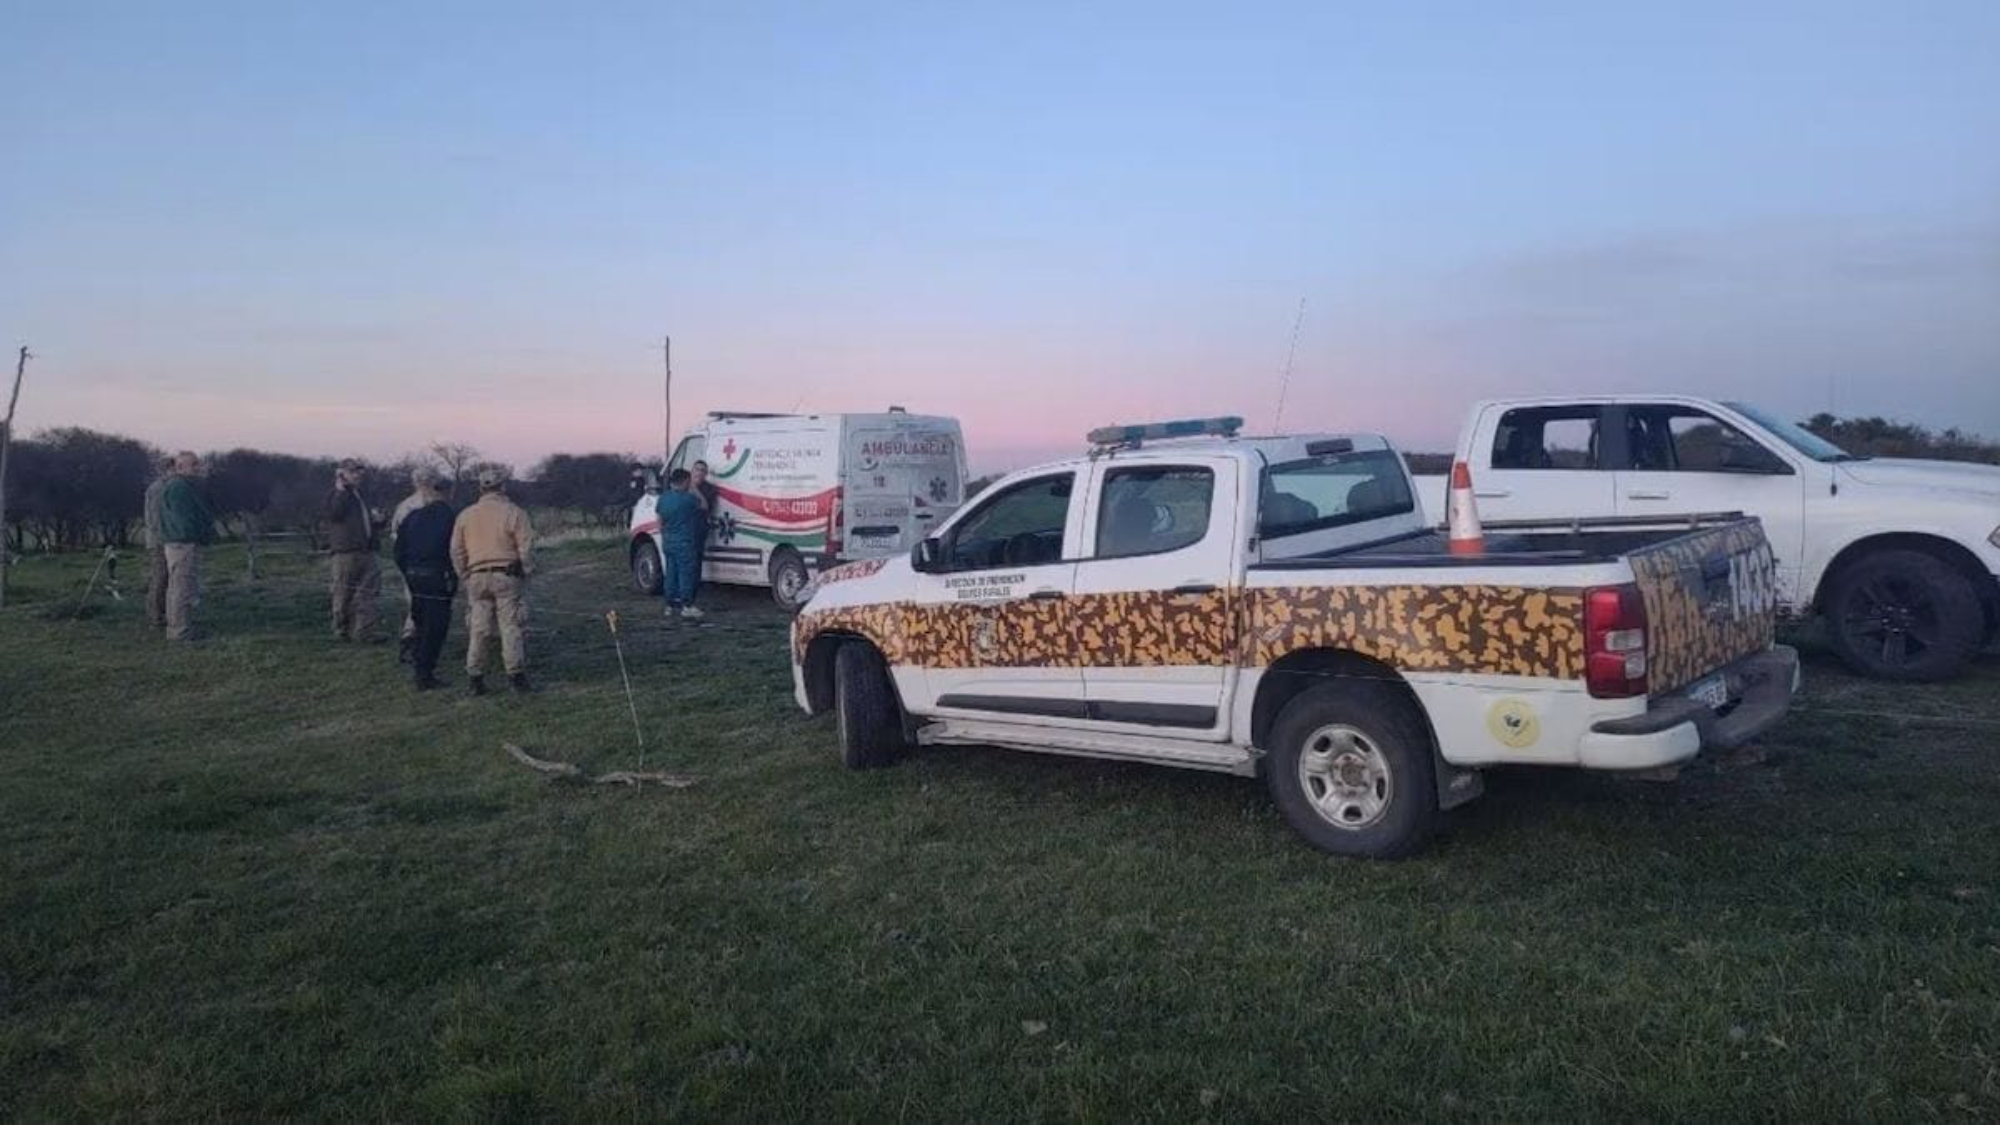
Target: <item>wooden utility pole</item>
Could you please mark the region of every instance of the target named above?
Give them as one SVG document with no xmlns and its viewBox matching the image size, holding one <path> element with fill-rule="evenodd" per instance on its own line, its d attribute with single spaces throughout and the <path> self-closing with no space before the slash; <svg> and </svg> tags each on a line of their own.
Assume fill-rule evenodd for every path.
<svg viewBox="0 0 2000 1125">
<path fill-rule="evenodd" d="M 0 608 L 5 607 L 10 556 L 6 538 L 6 470 L 14 432 L 16 409 L 25 371 L 25 365 L 30 353 L 24 344 L 19 348 L 16 373 L 4 423 L 0 423 Z"/>
<path fill-rule="evenodd" d="M 664 377 L 663 384 L 663 428 L 664 432 L 663 463 L 672 457 L 674 450 L 672 422 L 671 389 L 672 376 L 671 357 L 671 337 L 664 337 L 663 347 Z"/>
</svg>

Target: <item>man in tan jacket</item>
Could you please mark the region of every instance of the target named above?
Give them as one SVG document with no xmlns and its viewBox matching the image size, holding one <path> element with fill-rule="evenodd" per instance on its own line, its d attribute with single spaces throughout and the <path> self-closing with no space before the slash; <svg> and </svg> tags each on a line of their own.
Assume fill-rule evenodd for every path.
<svg viewBox="0 0 2000 1125">
<path fill-rule="evenodd" d="M 483 675 L 487 650 L 497 626 L 505 669 L 512 689 L 522 694 L 531 690 L 525 671 L 525 626 L 528 610 L 526 597 L 528 577 L 532 574 L 533 529 L 525 512 L 504 495 L 505 475 L 494 467 L 479 471 L 480 498 L 456 517 L 451 540 L 451 560 L 466 592 L 469 640 L 466 664 L 469 689 L 475 694 L 485 694 Z"/>
</svg>

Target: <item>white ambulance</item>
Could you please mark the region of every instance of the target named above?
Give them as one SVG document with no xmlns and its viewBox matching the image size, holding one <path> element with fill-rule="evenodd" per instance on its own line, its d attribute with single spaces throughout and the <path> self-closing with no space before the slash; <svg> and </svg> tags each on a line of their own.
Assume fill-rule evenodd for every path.
<svg viewBox="0 0 2000 1125">
<path fill-rule="evenodd" d="M 884 413 L 791 415 L 714 412 L 684 436 L 667 462 L 667 473 L 706 462 L 712 487 L 709 535 L 704 550 L 703 581 L 768 586 L 778 604 L 793 609 L 812 577 L 841 562 L 904 555 L 962 504 L 967 473 L 962 432 L 957 419 L 913 414 L 894 406 Z M 658 594 L 662 587 L 662 560 L 655 506 L 661 481 L 649 481 L 650 489 L 631 511 L 629 553 L 633 581 L 641 592 Z"/>
</svg>

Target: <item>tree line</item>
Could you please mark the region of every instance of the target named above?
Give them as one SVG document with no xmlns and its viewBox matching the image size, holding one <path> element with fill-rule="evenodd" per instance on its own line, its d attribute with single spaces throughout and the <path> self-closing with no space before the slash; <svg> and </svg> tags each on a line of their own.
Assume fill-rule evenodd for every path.
<svg viewBox="0 0 2000 1125">
<path fill-rule="evenodd" d="M 64 426 L 13 443 L 7 477 L 6 545 L 17 553 L 132 545 L 140 536 L 144 494 L 169 452 L 132 437 Z M 336 460 L 241 448 L 205 454 L 200 490 L 225 534 L 247 538 L 276 533 L 300 534 L 318 546 L 320 511 L 332 486 Z M 509 495 L 530 508 L 559 510 L 585 524 L 623 527 L 629 512 L 627 485 L 633 464 L 658 468 L 659 458 L 643 459 L 629 453 L 551 454 L 508 485 Z M 479 471 L 496 466 L 513 477 L 512 467 L 486 459 L 476 447 L 461 443 L 440 443 L 390 462 L 372 462 L 362 492 L 369 505 L 389 512 L 410 490 L 410 475 L 421 466 L 431 468 L 452 482 L 451 500 L 460 506 L 473 500 Z"/>
</svg>

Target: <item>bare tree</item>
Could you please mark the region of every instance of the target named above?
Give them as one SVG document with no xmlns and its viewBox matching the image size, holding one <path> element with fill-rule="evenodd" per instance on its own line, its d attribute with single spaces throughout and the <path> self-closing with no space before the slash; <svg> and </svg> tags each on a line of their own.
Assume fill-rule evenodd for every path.
<svg viewBox="0 0 2000 1125">
<path fill-rule="evenodd" d="M 430 447 L 430 451 L 451 478 L 451 499 L 455 504 L 463 502 L 466 472 L 480 464 L 483 455 L 477 448 L 467 443 L 437 442 Z"/>
</svg>

